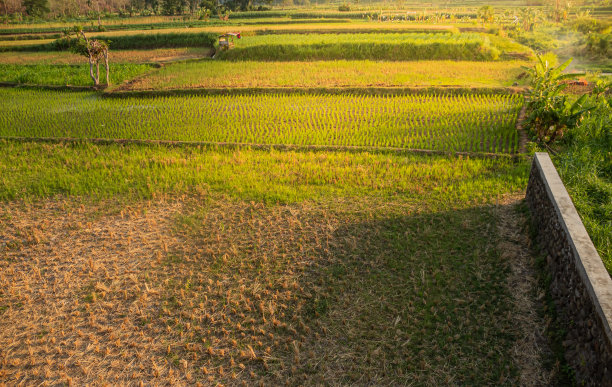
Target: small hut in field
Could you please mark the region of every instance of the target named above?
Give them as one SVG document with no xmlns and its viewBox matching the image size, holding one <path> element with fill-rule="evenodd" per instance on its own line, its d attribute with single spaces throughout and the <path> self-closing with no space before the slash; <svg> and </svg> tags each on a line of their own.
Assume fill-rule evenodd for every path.
<svg viewBox="0 0 612 387">
<path fill-rule="evenodd" d="M 219 36 L 219 46 L 220 50 L 228 50 L 233 47 L 234 47 L 234 38 L 236 38 L 240 39 L 241 37 L 240 33 L 234 33 L 230 32 Z"/>
</svg>

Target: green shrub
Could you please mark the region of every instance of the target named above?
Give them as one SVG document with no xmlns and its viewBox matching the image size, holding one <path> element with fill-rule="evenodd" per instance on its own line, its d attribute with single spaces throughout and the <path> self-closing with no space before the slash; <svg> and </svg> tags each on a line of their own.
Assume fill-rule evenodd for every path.
<svg viewBox="0 0 612 387">
<path fill-rule="evenodd" d="M 592 32 L 586 37 L 585 48 L 587 54 L 592 56 L 605 57 L 610 57 L 611 52 L 610 47 L 612 44 L 612 33 L 598 33 Z"/>
<path fill-rule="evenodd" d="M 609 32 L 610 28 L 610 23 L 606 21 L 587 17 L 583 17 L 575 20 L 571 25 L 573 29 L 582 33 L 582 34 L 587 35 L 592 32 L 599 33 Z"/>
</svg>

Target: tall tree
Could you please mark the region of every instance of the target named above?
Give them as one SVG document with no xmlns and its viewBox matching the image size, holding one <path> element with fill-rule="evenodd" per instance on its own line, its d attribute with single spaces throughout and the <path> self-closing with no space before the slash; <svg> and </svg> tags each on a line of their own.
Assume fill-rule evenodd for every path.
<svg viewBox="0 0 612 387">
<path fill-rule="evenodd" d="M 44 17 L 50 11 L 49 6 L 48 0 L 23 0 L 22 4 L 25 9 L 26 13 L 30 16 L 37 17 Z"/>
<path fill-rule="evenodd" d="M 14 14 L 21 10 L 22 7 L 21 0 L 0 0 L 0 12 L 4 15 L 6 16 Z"/>
<path fill-rule="evenodd" d="M 170 15 L 181 14 L 183 10 L 184 7 L 188 5 L 186 1 L 187 0 L 164 0 L 162 7 L 163 13 L 166 15 Z"/>
<path fill-rule="evenodd" d="M 494 11 L 492 7 L 488 5 L 485 5 L 478 9 L 478 18 L 482 20 L 484 26 L 485 23 L 493 21 L 494 17 Z"/>
<path fill-rule="evenodd" d="M 189 7 L 190 13 L 194 14 L 198 9 L 201 0 L 187 0 L 187 1 Z"/>
</svg>

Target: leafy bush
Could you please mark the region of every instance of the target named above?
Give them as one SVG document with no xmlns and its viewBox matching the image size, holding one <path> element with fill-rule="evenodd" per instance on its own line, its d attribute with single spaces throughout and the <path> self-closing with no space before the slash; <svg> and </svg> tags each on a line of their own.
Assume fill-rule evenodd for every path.
<svg viewBox="0 0 612 387">
<path fill-rule="evenodd" d="M 554 35 L 546 32 L 540 31 L 531 31 L 527 32 L 519 29 L 509 30 L 509 36 L 521 44 L 529 47 L 536 51 L 540 52 L 544 52 L 553 50 L 558 48 L 558 44 L 557 40 Z"/>
<path fill-rule="evenodd" d="M 586 42 L 585 49 L 587 53 L 594 56 L 609 57 L 610 53 L 611 53 L 610 48 L 612 44 L 612 34 L 608 33 L 590 33 L 586 38 Z"/>
<path fill-rule="evenodd" d="M 587 17 L 583 17 L 575 20 L 572 24 L 572 28 L 586 35 L 593 32 L 598 33 L 603 33 L 610 30 L 610 23 L 606 21 Z"/>
<path fill-rule="evenodd" d="M 343 3 L 345 4 L 341 4 L 338 8 L 338 11 L 343 12 L 349 12 L 351 10 L 349 5 L 347 3 Z"/>
</svg>

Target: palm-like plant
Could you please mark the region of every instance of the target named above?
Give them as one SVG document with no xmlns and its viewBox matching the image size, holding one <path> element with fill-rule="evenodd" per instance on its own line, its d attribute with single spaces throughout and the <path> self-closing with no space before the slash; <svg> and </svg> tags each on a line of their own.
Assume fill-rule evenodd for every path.
<svg viewBox="0 0 612 387">
<path fill-rule="evenodd" d="M 566 80 L 575 78 L 584 74 L 574 73 L 562 73 L 571 63 L 571 58 L 560 66 L 554 67 L 538 56 L 538 63 L 532 68 L 523 67 L 532 76 L 531 89 L 528 96 L 529 100 L 527 104 L 528 114 L 526 121 L 538 141 L 547 144 L 562 138 L 566 131 L 578 125 L 582 119 L 584 114 L 592 108 L 585 105 L 587 95 L 585 94 L 572 103 L 568 102 L 568 96 L 561 93 L 567 86 Z"/>
<path fill-rule="evenodd" d="M 535 9 L 530 7 L 525 7 L 520 10 L 519 16 L 522 23 L 523 29 L 526 31 L 533 31 L 537 23 L 541 20 L 541 16 L 539 12 Z"/>
</svg>

